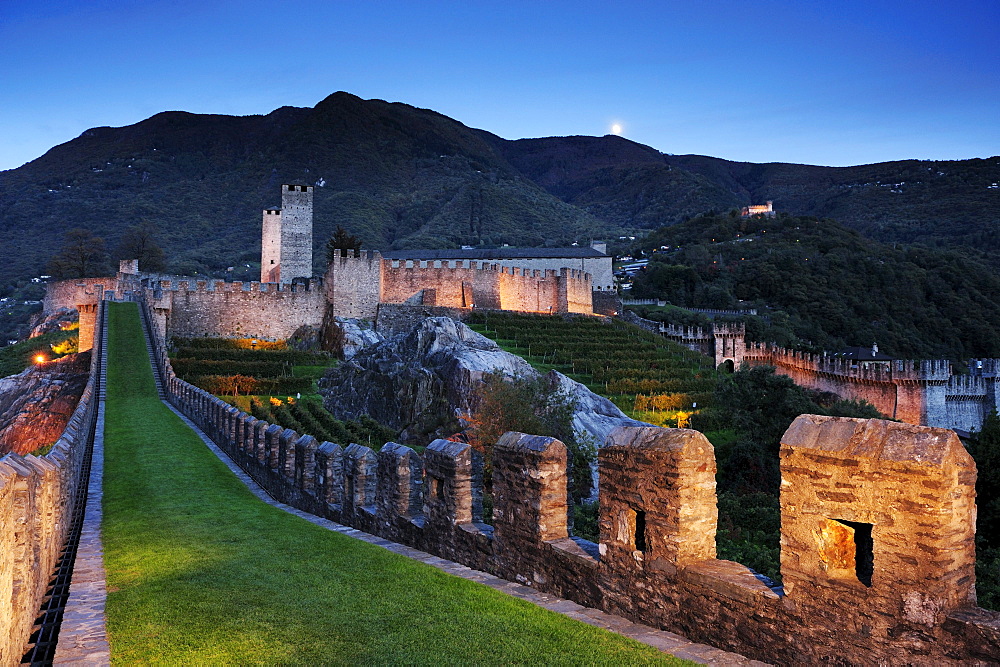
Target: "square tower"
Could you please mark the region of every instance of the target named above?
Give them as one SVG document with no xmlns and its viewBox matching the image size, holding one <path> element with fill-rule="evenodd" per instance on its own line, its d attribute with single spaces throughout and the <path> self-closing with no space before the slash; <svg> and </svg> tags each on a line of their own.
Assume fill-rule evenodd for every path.
<svg viewBox="0 0 1000 667">
<path fill-rule="evenodd" d="M 282 194 L 282 204 L 280 208 L 269 208 L 263 210 L 262 232 L 261 282 L 290 284 L 295 278 L 312 278 L 312 266 L 313 186 L 283 184 L 281 188 Z"/>
</svg>

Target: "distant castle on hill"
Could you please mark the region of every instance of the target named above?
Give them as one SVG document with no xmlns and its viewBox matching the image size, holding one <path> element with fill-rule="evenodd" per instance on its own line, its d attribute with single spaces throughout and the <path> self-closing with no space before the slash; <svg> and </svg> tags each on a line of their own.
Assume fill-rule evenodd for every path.
<svg viewBox="0 0 1000 667">
<path fill-rule="evenodd" d="M 742 208 L 741 213 L 742 217 L 747 217 L 755 215 L 763 215 L 769 217 L 774 217 L 776 213 L 773 209 L 773 201 L 768 201 L 763 205 L 751 205 Z"/>
</svg>

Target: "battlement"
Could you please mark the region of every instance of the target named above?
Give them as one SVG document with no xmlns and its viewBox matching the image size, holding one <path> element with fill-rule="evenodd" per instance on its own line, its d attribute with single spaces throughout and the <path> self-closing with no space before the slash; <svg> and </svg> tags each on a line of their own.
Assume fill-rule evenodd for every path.
<svg viewBox="0 0 1000 667">
<path fill-rule="evenodd" d="M 731 323 L 721 322 L 713 324 L 713 331 L 716 336 L 734 336 L 745 337 L 745 324 L 742 322 Z"/>
<path fill-rule="evenodd" d="M 312 193 L 314 190 L 314 186 L 308 185 L 303 185 L 283 184 L 281 187 L 282 193 L 289 192 L 293 192 Z"/>
<path fill-rule="evenodd" d="M 659 323 L 658 331 L 666 337 L 679 340 L 688 341 L 697 341 L 708 340 L 711 336 L 701 327 L 687 326 Z"/>
<path fill-rule="evenodd" d="M 156 282 L 155 289 L 160 291 L 179 292 L 240 293 L 289 294 L 299 294 L 321 290 L 323 285 L 322 279 L 314 278 L 304 283 L 285 284 L 281 283 L 262 283 L 258 281 L 245 282 L 239 281 L 228 282 L 221 280 L 194 280 L 179 278 L 177 279 L 164 279 Z"/>
<path fill-rule="evenodd" d="M 947 382 L 952 376 L 952 369 L 950 361 L 946 360 L 895 360 L 891 362 L 892 367 L 893 379 L 899 381 L 930 382 Z"/>
<path fill-rule="evenodd" d="M 483 308 L 543 313 L 572 312 L 592 313 L 592 291 L 590 274 L 578 269 L 544 270 L 465 260 L 382 260 L 380 303 L 415 303 L 419 305 L 440 306 L 458 308 Z"/>
<path fill-rule="evenodd" d="M 261 422 L 167 372 L 169 399 L 193 420 L 275 498 L 309 512 L 569 599 L 764 661 L 809 664 L 840 659 L 847 644 L 873 662 L 999 660 L 1000 646 L 979 640 L 1000 628 L 1000 614 L 975 608 L 974 567 L 975 465 L 952 431 L 888 422 L 802 415 L 789 428 L 781 442 L 781 563 L 784 588 L 770 587 L 742 564 L 716 559 L 715 455 L 711 443 L 698 431 L 626 426 L 613 431 L 599 453 L 600 496 L 599 545 L 571 536 L 567 495 L 567 449 L 558 439 L 508 432 L 493 447 L 493 526 L 482 523 L 481 464 L 470 445 L 437 439 L 421 455 L 396 442 L 377 448 L 317 441 L 311 436 Z"/>
<path fill-rule="evenodd" d="M 885 382 L 947 382 L 952 375 L 951 363 L 947 360 L 895 360 L 884 362 L 861 362 L 843 357 L 816 354 L 782 348 L 771 344 L 752 342 L 746 345 L 745 360 L 752 365 L 770 364 L 780 368 L 789 368 L 827 374 L 864 381 Z"/>
<path fill-rule="evenodd" d="M 0 664 L 13 665 L 20 663 L 44 600 L 50 591 L 51 575 L 64 551 L 80 485 L 86 486 L 88 480 L 81 477 L 89 437 L 97 419 L 101 368 L 101 336 L 97 338 L 87 383 L 67 425 L 48 453 L 42 456 L 8 454 L 0 458 L 0 618 Z M 104 317 L 104 308 L 97 305 L 93 314 L 99 328 Z"/>
<path fill-rule="evenodd" d="M 969 374 L 984 377 L 995 377 L 1000 376 L 1000 359 L 970 359 L 968 363 Z"/>
<path fill-rule="evenodd" d="M 950 377 L 945 388 L 947 398 L 966 397 L 973 397 L 986 398 L 993 391 L 994 379 L 988 379 L 981 377 L 966 375 L 956 375 Z"/>
</svg>

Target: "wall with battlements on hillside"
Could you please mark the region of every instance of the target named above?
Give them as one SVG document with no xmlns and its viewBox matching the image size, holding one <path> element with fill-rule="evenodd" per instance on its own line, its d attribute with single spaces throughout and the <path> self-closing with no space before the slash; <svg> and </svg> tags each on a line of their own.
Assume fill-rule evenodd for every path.
<svg viewBox="0 0 1000 667">
<path fill-rule="evenodd" d="M 304 284 L 287 284 L 273 283 L 175 280 L 143 285 L 144 289 L 157 314 L 156 323 L 161 330 L 173 336 L 192 337 L 228 337 L 237 338 L 288 339 L 301 325 L 318 328 L 322 325 L 325 303 L 322 285 L 318 280 Z"/>
<path fill-rule="evenodd" d="M 493 449 L 493 525 L 483 522 L 482 460 L 468 444 L 436 439 L 421 455 L 397 442 L 374 448 L 355 444 L 327 442 L 259 420 L 174 376 L 161 339 L 156 341 L 156 364 L 165 375 L 169 400 L 194 421 L 276 499 L 302 509 L 559 596 L 761 660 L 785 664 L 839 662 L 863 655 L 863 662 L 963 664 L 1000 661 L 1000 614 L 975 606 L 975 464 L 952 431 L 891 422 L 803 415 L 787 430 L 781 444 L 782 588 L 762 580 L 744 565 L 716 558 L 715 456 L 711 443 L 697 431 L 625 426 L 611 433 L 599 454 L 600 495 L 599 544 L 572 537 L 567 503 L 568 453 L 562 441 L 517 432 L 504 434 Z"/>
<path fill-rule="evenodd" d="M 140 292 L 152 304 L 156 325 L 164 335 L 188 337 L 222 337 L 286 339 L 302 326 L 320 329 L 326 317 L 331 316 L 377 320 L 380 304 L 454 309 L 458 315 L 479 308 L 541 313 L 593 313 L 591 274 L 568 268 L 544 271 L 470 261 L 393 261 L 383 259 L 378 251 L 338 251 L 323 278 L 291 283 L 230 282 L 140 274 L 135 260 L 124 261 L 117 276 L 52 282 L 48 287 L 44 308 L 47 314 L 62 308 L 77 308 L 81 322 L 81 349 L 90 349 L 96 305 L 107 290 L 121 297 Z"/>
<path fill-rule="evenodd" d="M 49 593 L 53 573 L 63 551 L 76 505 L 85 501 L 87 481 L 83 475 L 87 447 L 98 412 L 101 371 L 100 340 L 91 358 L 90 374 L 84 391 L 66 427 L 49 452 L 41 456 L 9 454 L 0 458 L 0 590 L 0 665 L 15 665 L 20 663 L 44 600 Z M 95 305 L 94 317 L 98 324 L 103 314 Z"/>
<path fill-rule="evenodd" d="M 582 271 L 564 268 L 559 271 L 526 269 L 468 260 L 386 260 L 377 252 L 368 251 L 349 256 L 337 256 L 331 264 L 324 281 L 330 303 L 337 315 L 375 319 L 379 303 L 468 309 L 479 308 L 544 313 L 593 313 L 590 275 Z"/>
<path fill-rule="evenodd" d="M 960 375 L 954 373 L 950 362 L 946 360 L 897 360 L 875 363 L 859 362 L 851 359 L 789 350 L 773 345 L 749 342 L 746 346 L 743 363 L 750 366 L 770 365 L 802 386 L 815 390 L 834 393 L 843 399 L 866 400 L 887 416 L 912 424 L 920 424 L 967 431 L 978 430 L 987 412 L 998 407 L 997 374 L 984 373 Z M 987 371 L 995 360 L 973 360 L 985 362 Z"/>
</svg>

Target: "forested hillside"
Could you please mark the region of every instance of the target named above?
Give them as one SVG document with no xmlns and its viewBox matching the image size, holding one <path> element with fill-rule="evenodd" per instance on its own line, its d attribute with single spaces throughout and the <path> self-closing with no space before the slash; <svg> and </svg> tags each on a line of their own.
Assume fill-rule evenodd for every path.
<svg viewBox="0 0 1000 667">
<path fill-rule="evenodd" d="M 757 203 L 773 199 L 776 210 L 797 214 L 832 218 L 873 238 L 889 242 L 916 242 L 935 247 L 971 247 L 986 250 L 994 263 L 1000 263 L 997 242 L 1000 238 L 1000 157 L 958 161 L 908 160 L 838 168 L 776 163 L 766 164 L 738 163 L 706 156 L 664 156 L 667 164 L 699 174 L 743 199 Z"/>
<path fill-rule="evenodd" d="M 832 220 L 786 215 L 746 218 L 728 214 L 702 216 L 657 231 L 644 241 L 641 249 L 653 258 L 646 270 L 637 276 L 632 292 L 635 297 L 663 297 L 675 305 L 714 308 L 756 307 L 770 321 L 752 320 L 748 334 L 758 339 L 817 350 L 834 350 L 849 345 L 870 346 L 874 341 L 882 351 L 898 357 L 959 359 L 1000 356 L 1000 279 L 989 265 L 966 252 L 877 243 Z"/>
<path fill-rule="evenodd" d="M 0 268 L 0 287 L 18 277 L 38 274 L 60 245 L 65 232 L 76 227 L 88 228 L 114 248 L 127 228 L 143 221 L 150 223 L 173 271 L 187 273 L 212 271 L 242 262 L 259 261 L 261 208 L 279 203 L 279 185 L 284 182 L 316 184 L 314 239 L 318 250 L 338 225 L 361 237 L 367 248 L 452 247 L 462 244 L 566 245 L 594 237 L 608 229 L 594 217 L 554 197 L 515 171 L 478 132 L 435 112 L 337 93 L 310 109 L 283 107 L 265 116 L 235 117 L 166 112 L 126 128 L 96 128 L 17 169 L 0 173 L 0 238 L 9 258 Z M 317 251 L 317 270 L 323 253 Z"/>
<path fill-rule="evenodd" d="M 128 127 L 94 128 L 19 168 L 0 173 L 0 238 L 8 257 L 0 267 L 0 289 L 9 293 L 12 282 L 41 274 L 71 228 L 87 228 L 114 250 L 127 230 L 143 223 L 164 250 L 169 270 L 181 273 L 209 273 L 259 261 L 260 210 L 278 203 L 278 186 L 283 182 L 315 184 L 315 242 L 317 251 L 339 225 L 371 248 L 558 245 L 638 235 L 708 211 L 725 212 L 746 204 L 773 200 L 777 209 L 797 215 L 825 215 L 886 242 L 917 241 L 933 246 L 976 247 L 995 265 L 1000 205 L 1000 169 L 997 158 L 951 162 L 905 161 L 845 168 L 739 163 L 699 156 L 673 156 L 620 137 L 557 137 L 509 141 L 428 110 L 336 93 L 311 108 L 282 107 L 264 116 L 237 117 L 168 111 Z M 322 252 L 316 252 L 316 271 L 322 270 Z"/>
</svg>

